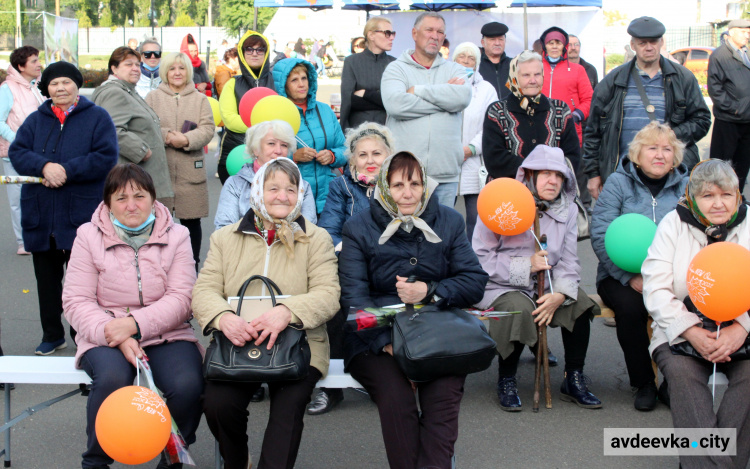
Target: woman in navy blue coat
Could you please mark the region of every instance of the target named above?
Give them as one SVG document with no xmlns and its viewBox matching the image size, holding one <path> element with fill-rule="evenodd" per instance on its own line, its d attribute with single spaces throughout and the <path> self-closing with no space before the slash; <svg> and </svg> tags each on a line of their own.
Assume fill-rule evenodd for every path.
<svg viewBox="0 0 750 469">
<path fill-rule="evenodd" d="M 44 177 L 44 184 L 27 184 L 22 188 L 21 204 L 24 245 L 31 253 L 36 277 L 43 337 L 35 352 L 38 355 L 47 355 L 66 347 L 65 334 L 61 319 L 62 309 L 62 284 L 64 268 L 69 258 L 78 227 L 89 221 L 102 199 L 105 178 L 117 161 L 118 149 L 115 127 L 107 111 L 77 93 L 84 79 L 76 67 L 66 62 L 56 62 L 45 69 L 39 84 L 41 94 L 51 98 L 30 115 L 18 130 L 8 155 L 19 175 Z"/>
<path fill-rule="evenodd" d="M 392 152 L 393 136 L 387 127 L 371 122 L 366 122 L 347 132 L 344 155 L 349 162 L 342 177 L 338 177 L 330 181 L 328 195 L 318 225 L 331 235 L 337 255 L 341 249 L 341 236 L 344 223 L 355 214 L 367 209 L 369 205 L 369 199 L 375 187 L 382 163 Z M 336 388 L 322 388 L 307 408 L 308 415 L 319 415 L 329 411 L 343 400 L 343 390 Z M 344 315 L 340 314 L 327 323 L 330 346 L 330 359 L 343 359 L 342 342 L 342 323 Z"/>
<path fill-rule="evenodd" d="M 346 312 L 351 307 L 376 307 L 405 303 L 425 303 L 435 300 L 438 306 L 467 307 L 481 300 L 488 277 L 481 267 L 466 237 L 463 219 L 454 209 L 440 205 L 433 195 L 437 182 L 426 177 L 424 168 L 418 158 L 407 152 L 401 152 L 385 160 L 369 208 L 355 215 L 344 225 L 339 263 L 342 306 Z M 345 363 L 347 371 L 364 386 L 379 409 L 383 437 L 390 467 L 409 469 L 417 467 L 449 468 L 458 431 L 458 417 L 465 376 L 447 376 L 432 381 L 416 383 L 423 416 L 419 416 L 412 386 L 393 358 L 390 331 L 356 332 L 345 336 Z M 409 276 L 416 276 L 417 282 L 406 282 Z"/>
</svg>

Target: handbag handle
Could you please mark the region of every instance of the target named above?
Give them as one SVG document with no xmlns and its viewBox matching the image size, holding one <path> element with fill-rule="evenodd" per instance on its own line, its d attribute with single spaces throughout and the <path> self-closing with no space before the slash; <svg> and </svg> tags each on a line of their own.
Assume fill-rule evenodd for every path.
<svg viewBox="0 0 750 469">
<path fill-rule="evenodd" d="M 269 291 L 273 307 L 277 306 L 276 305 L 276 297 L 274 293 L 274 289 L 276 290 L 277 294 L 281 295 L 282 294 L 280 289 L 273 281 L 266 277 L 261 275 L 253 275 L 244 282 L 238 291 L 238 295 L 239 299 L 237 308 L 235 314 L 239 316 L 241 312 L 242 303 L 244 298 L 245 292 L 251 282 L 255 280 L 259 280 L 263 282 Z"/>
<path fill-rule="evenodd" d="M 405 304 L 406 310 L 409 314 L 414 312 L 414 305 L 412 304 Z M 414 283 L 417 281 L 417 277 L 414 275 L 412 275 L 407 278 L 406 283 Z"/>
</svg>

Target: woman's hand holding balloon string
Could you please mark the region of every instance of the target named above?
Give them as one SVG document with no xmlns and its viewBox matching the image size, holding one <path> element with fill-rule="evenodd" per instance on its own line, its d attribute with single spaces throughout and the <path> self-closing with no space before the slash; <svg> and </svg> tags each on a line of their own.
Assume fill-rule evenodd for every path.
<svg viewBox="0 0 750 469">
<path fill-rule="evenodd" d="M 730 355 L 739 349 L 745 343 L 748 333 L 743 326 L 736 322 L 733 324 L 720 329 L 715 335 L 718 336 L 715 341 L 716 349 L 706 358 L 713 363 L 721 363 L 731 361 Z"/>
</svg>

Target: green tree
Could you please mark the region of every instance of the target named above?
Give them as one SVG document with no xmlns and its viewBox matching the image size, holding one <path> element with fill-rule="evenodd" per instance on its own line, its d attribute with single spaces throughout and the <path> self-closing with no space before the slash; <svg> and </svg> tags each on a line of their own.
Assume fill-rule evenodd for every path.
<svg viewBox="0 0 750 469">
<path fill-rule="evenodd" d="M 92 21 L 89 17 L 85 10 L 79 10 L 76 14 L 76 16 L 79 21 L 78 27 L 81 28 L 89 28 L 93 26 Z"/>
<path fill-rule="evenodd" d="M 219 17 L 216 24 L 222 26 L 231 34 L 238 35 L 242 32 L 252 29 L 254 17 L 253 2 L 246 0 L 222 0 L 219 6 Z M 276 11 L 276 8 L 258 8 L 258 31 L 262 31 L 267 27 Z"/>
<path fill-rule="evenodd" d="M 101 11 L 99 19 L 99 26 L 106 27 L 112 27 L 113 23 L 111 11 L 108 6 L 104 6 Z"/>
<path fill-rule="evenodd" d="M 16 23 L 16 17 L 15 13 L 5 13 L 0 15 L 0 30 L 10 32 L 15 31 Z M 11 12 L 15 12 L 15 0 L 0 0 L 0 11 Z M 28 24 L 28 15 L 24 15 L 23 12 L 25 9 L 25 2 L 21 2 L 20 7 L 22 12 L 21 17 L 22 30 L 25 31 Z"/>
<path fill-rule="evenodd" d="M 191 27 L 196 26 L 195 22 L 187 13 L 183 13 L 178 15 L 175 21 L 174 26 L 179 27 Z"/>
<path fill-rule="evenodd" d="M 617 10 L 613 10 L 609 11 L 605 11 L 603 12 L 605 20 L 605 26 L 623 26 L 628 24 L 628 16 L 625 14 Z"/>
</svg>

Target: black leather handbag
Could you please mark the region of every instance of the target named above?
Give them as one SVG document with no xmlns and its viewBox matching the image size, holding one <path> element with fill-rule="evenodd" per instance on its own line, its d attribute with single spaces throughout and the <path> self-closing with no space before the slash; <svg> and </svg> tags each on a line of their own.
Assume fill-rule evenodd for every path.
<svg viewBox="0 0 750 469">
<path fill-rule="evenodd" d="M 290 325 L 279 334 L 271 350 L 267 350 L 267 341 L 260 345 L 255 345 L 253 340 L 240 347 L 235 346 L 221 331 L 214 331 L 212 340 L 206 352 L 203 367 L 203 375 L 207 380 L 245 382 L 270 382 L 298 380 L 307 376 L 310 367 L 311 353 L 305 330 L 295 329 Z M 255 280 L 263 281 L 270 292 L 272 304 L 276 305 L 275 293 L 281 295 L 279 287 L 272 281 L 264 276 L 254 275 L 244 282 L 238 293 L 239 299 L 236 314 L 241 315 L 242 300 L 249 284 Z"/>
<path fill-rule="evenodd" d="M 392 330 L 393 355 L 401 369 L 411 381 L 420 382 L 430 381 L 444 376 L 463 375 L 483 371 L 489 367 L 496 354 L 496 344 L 487 331 L 481 320 L 458 308 L 439 309 L 436 305 L 428 305 L 416 310 L 407 306 L 407 310 L 396 314 Z"/>
</svg>

